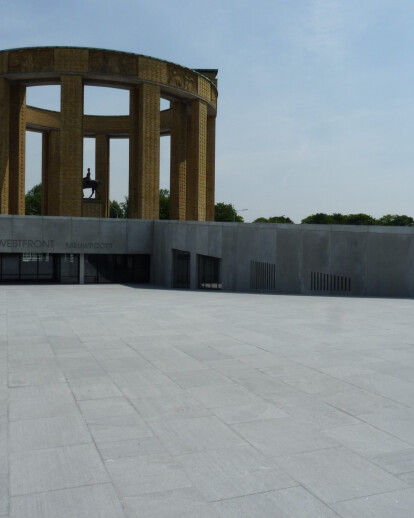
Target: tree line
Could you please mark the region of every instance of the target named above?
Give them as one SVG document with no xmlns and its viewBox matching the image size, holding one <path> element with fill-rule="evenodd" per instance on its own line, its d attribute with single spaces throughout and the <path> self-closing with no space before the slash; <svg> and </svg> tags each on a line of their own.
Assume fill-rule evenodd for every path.
<svg viewBox="0 0 414 518">
<path fill-rule="evenodd" d="M 345 215 L 338 213 L 329 214 L 323 213 L 317 213 L 303 218 L 301 224 L 325 224 L 348 225 L 373 225 L 396 226 L 414 226 L 414 218 L 404 215 L 394 215 L 388 214 L 376 219 L 369 215 L 362 213 Z M 218 202 L 215 206 L 215 221 L 220 222 L 244 222 L 244 218 L 237 213 L 237 211 L 231 203 Z M 26 193 L 26 215 L 41 215 L 41 184 L 37 184 Z M 122 203 L 115 200 L 110 200 L 109 218 L 128 218 L 128 197 L 126 197 Z M 168 189 L 160 189 L 159 219 L 169 219 L 169 215 L 170 193 Z M 254 220 L 253 223 L 284 223 L 291 224 L 295 223 L 289 218 L 284 216 L 260 217 Z"/>
</svg>

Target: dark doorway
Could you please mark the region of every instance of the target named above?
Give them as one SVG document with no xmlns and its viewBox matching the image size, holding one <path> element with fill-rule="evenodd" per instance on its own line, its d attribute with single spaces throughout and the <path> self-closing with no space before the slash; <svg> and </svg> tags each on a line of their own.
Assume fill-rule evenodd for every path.
<svg viewBox="0 0 414 518">
<path fill-rule="evenodd" d="M 222 289 L 221 276 L 221 259 L 215 257 L 202 255 L 198 255 L 198 289 Z"/>
<path fill-rule="evenodd" d="M 190 253 L 185 251 L 177 250 L 173 250 L 173 287 L 175 288 L 186 289 L 190 288 Z"/>
<path fill-rule="evenodd" d="M 140 254 L 136 255 L 128 254 L 85 254 L 85 260 L 84 283 L 111 283 L 115 282 L 120 283 L 150 283 L 150 256 L 147 254 Z"/>
</svg>

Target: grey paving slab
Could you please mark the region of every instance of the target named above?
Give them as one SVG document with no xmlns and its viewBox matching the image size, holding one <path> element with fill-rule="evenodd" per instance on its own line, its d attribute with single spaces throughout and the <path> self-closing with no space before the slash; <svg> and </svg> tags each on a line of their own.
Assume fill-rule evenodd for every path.
<svg viewBox="0 0 414 518">
<path fill-rule="evenodd" d="M 414 489 L 411 488 L 400 491 L 366 497 L 352 500 L 335 504 L 331 506 L 344 518 L 400 518 L 412 518 L 414 513 Z"/>
<path fill-rule="evenodd" d="M 8 423 L 7 418 L 3 417 L 1 418 L 0 419 L 0 456 L 1 464 L 2 464 L 7 460 L 8 454 L 8 439 L 7 441 L 8 433 Z"/>
<path fill-rule="evenodd" d="M 10 361 L 15 360 L 22 360 L 26 361 L 29 359 L 54 358 L 54 352 L 49 343 L 45 343 L 43 344 L 26 344 L 18 346 L 10 347 L 10 350 L 8 352 L 8 357 Z"/>
<path fill-rule="evenodd" d="M 403 405 L 412 406 L 414 399 L 414 384 L 382 372 L 373 372 L 362 375 L 355 375 L 347 377 L 346 381 L 350 384 L 354 385 L 373 393 L 390 399 Z"/>
<path fill-rule="evenodd" d="M 42 359 L 24 360 L 15 360 L 9 362 L 9 386 L 12 387 L 32 385 L 41 385 L 66 381 L 65 377 L 54 358 L 40 358 Z"/>
<path fill-rule="evenodd" d="M 204 386 L 219 386 L 234 383 L 229 378 L 212 369 L 205 369 L 203 370 L 199 370 L 169 373 L 168 377 L 183 389 L 187 389 Z"/>
<path fill-rule="evenodd" d="M 191 487 L 191 482 L 186 476 L 180 464 L 169 455 L 153 455 L 155 456 L 132 457 L 109 460 L 105 462 L 106 467 L 117 490 L 122 497 L 153 493 L 188 487 Z"/>
<path fill-rule="evenodd" d="M 302 487 L 291 487 L 293 488 L 284 489 L 230 499 L 214 503 L 212 506 L 218 513 L 221 518 L 237 518 L 241 517 L 256 518 L 337 518 L 338 514 L 336 513 L 308 491 Z"/>
<path fill-rule="evenodd" d="M 109 481 L 108 475 L 104 468 L 95 446 L 91 444 L 69 446 L 10 454 L 10 491 L 12 496 L 37 493 L 73 487 L 105 483 Z"/>
<path fill-rule="evenodd" d="M 264 401 L 260 401 L 257 403 L 243 404 L 239 405 L 222 407 L 216 408 L 213 410 L 216 416 L 217 416 L 227 424 L 234 424 L 262 420 L 273 419 L 287 416 L 286 412 L 285 412 L 271 403 Z"/>
<path fill-rule="evenodd" d="M 144 390 L 155 385 L 168 385 L 172 391 L 175 385 L 167 375 L 155 367 L 151 366 L 151 367 L 140 369 L 135 369 L 134 371 L 124 372 L 109 372 L 110 377 L 121 389 Z"/>
<path fill-rule="evenodd" d="M 242 423 L 233 425 L 233 429 L 242 437 L 265 455 L 271 457 L 311 451 L 335 446 L 338 444 L 331 439 L 326 437 L 319 431 L 300 420 L 289 417 L 279 417 L 281 418 Z"/>
<path fill-rule="evenodd" d="M 247 404 L 256 405 L 260 404 L 263 400 L 243 387 L 235 384 L 215 387 L 217 386 L 207 386 L 188 389 L 188 393 L 201 402 L 205 407 L 213 409 L 225 406 L 232 406 L 242 404 Z"/>
<path fill-rule="evenodd" d="M 145 495 L 123 498 L 122 501 L 127 518 L 140 518 L 144 516 L 148 518 L 218 518 L 219 516 L 204 500 L 197 491 L 192 488 L 186 488 Z"/>
<path fill-rule="evenodd" d="M 103 460 L 110 460 L 128 457 L 136 457 L 146 455 L 158 455 L 167 453 L 165 448 L 158 438 L 154 437 L 146 437 L 139 439 L 122 440 L 98 443 L 97 447 Z"/>
<path fill-rule="evenodd" d="M 357 455 L 344 448 L 340 447 L 281 457 L 277 459 L 278 464 L 292 477 L 325 502 L 330 503 L 343 500 L 349 500 L 354 498 L 403 489 L 407 487 L 405 483 Z"/>
<path fill-rule="evenodd" d="M 209 346 L 196 341 L 192 339 L 190 344 L 182 343 L 184 344 L 175 343 L 175 347 L 194 359 L 202 362 L 216 360 L 232 358 L 228 352 L 221 352 L 217 346 Z"/>
<path fill-rule="evenodd" d="M 131 414 L 136 414 L 136 410 L 126 398 L 120 397 L 114 398 L 106 398 L 89 400 L 79 401 L 78 404 L 83 416 L 87 420 L 97 418 L 101 418 L 126 415 Z"/>
<path fill-rule="evenodd" d="M 374 462 L 381 467 L 394 474 L 399 475 L 407 473 L 414 472 L 414 449 L 398 452 L 391 452 L 373 457 Z"/>
<path fill-rule="evenodd" d="M 204 417 L 187 419 L 163 421 L 154 421 L 150 423 L 151 428 L 167 449 L 173 455 L 179 455 L 187 453 L 207 450 L 211 450 L 241 446 L 247 444 L 244 440 L 216 417 Z"/>
<path fill-rule="evenodd" d="M 75 414 L 76 415 L 80 412 L 70 391 L 62 393 L 56 390 L 56 385 L 48 385 L 48 392 L 38 397 L 23 397 L 11 396 L 9 404 L 9 417 L 11 421 L 52 417 Z M 9 392 L 17 392 L 21 389 L 13 389 Z M 59 384 L 63 387 L 67 388 L 66 384 Z"/>
<path fill-rule="evenodd" d="M 50 346 L 54 353 L 57 358 L 71 358 L 90 357 L 90 353 L 80 339 L 72 334 L 71 336 L 61 336 L 49 335 L 48 339 Z"/>
<path fill-rule="evenodd" d="M 279 376 L 280 380 L 308 394 L 319 396 L 341 392 L 351 387 L 348 384 L 341 380 L 316 371 L 311 369 L 306 370 L 300 369 L 287 375 L 283 374 Z"/>
<path fill-rule="evenodd" d="M 412 487 L 414 487 L 414 470 L 413 472 L 405 473 L 398 475 L 398 478 L 408 485 Z"/>
<path fill-rule="evenodd" d="M 368 414 L 359 417 L 365 421 L 389 433 L 402 440 L 414 445 L 414 409 L 403 408 L 405 409 L 389 409 L 381 412 Z"/>
<path fill-rule="evenodd" d="M 209 502 L 251 494 L 264 492 L 297 485 L 297 483 L 283 472 L 274 461 L 265 457 L 250 446 L 236 448 L 222 449 L 205 452 L 200 452 L 183 456 L 178 458 L 188 477 L 205 498 Z"/>
<path fill-rule="evenodd" d="M 8 471 L 3 471 L 5 472 L 0 472 L 0 516 L 8 514 L 9 504 L 9 476 Z"/>
<path fill-rule="evenodd" d="M 121 504 L 111 484 L 103 484 L 101 485 L 89 485 L 85 487 L 67 489 L 13 497 L 11 501 L 11 518 L 55 518 L 125 518 Z"/>
<path fill-rule="evenodd" d="M 207 369 L 207 367 L 201 362 L 195 359 L 188 355 L 185 355 L 185 357 L 170 359 L 151 360 L 156 368 L 165 373 L 176 372 L 190 371 Z"/>
<path fill-rule="evenodd" d="M 285 399 L 279 403 L 280 407 L 289 415 L 310 424 L 312 427 L 320 430 L 335 427 L 342 425 L 347 425 L 360 424 L 359 420 L 336 408 L 319 400 L 306 395 L 294 397 Z"/>
<path fill-rule="evenodd" d="M 142 398 L 155 397 L 167 397 L 171 395 L 176 395 L 183 394 L 183 389 L 177 384 L 170 380 L 160 383 L 156 383 L 152 384 L 146 381 L 142 385 L 139 379 L 139 374 L 137 374 L 137 380 L 132 379 L 124 383 L 120 380 L 117 382 L 122 384 L 121 388 L 124 395 L 131 400 Z"/>
<path fill-rule="evenodd" d="M 404 405 L 386 397 L 384 397 L 356 388 L 351 388 L 345 391 L 334 394 L 329 394 L 321 396 L 321 398 L 332 406 L 344 411 L 354 416 L 358 416 L 362 414 L 372 413 L 376 413 L 389 408 L 398 408 L 402 409 L 406 408 Z"/>
<path fill-rule="evenodd" d="M 62 358 L 58 360 L 59 365 L 66 378 L 73 381 L 97 377 L 105 375 L 105 372 L 96 360 L 92 356 L 89 358 Z"/>
<path fill-rule="evenodd" d="M 328 429 L 323 431 L 323 434 L 362 456 L 370 458 L 393 453 L 400 454 L 404 452 L 409 455 L 413 450 L 412 445 L 398 439 L 397 438 L 367 424 L 363 423 L 354 425 Z"/>
<path fill-rule="evenodd" d="M 181 393 L 168 396 L 158 397 L 135 398 L 131 398 L 131 401 L 141 417 L 145 420 L 164 419 L 175 419 L 197 417 L 212 415 L 212 412 L 191 396 L 185 393 Z"/>
<path fill-rule="evenodd" d="M 67 415 L 69 416 L 59 416 L 51 418 L 44 418 L 32 420 L 23 420 L 10 422 L 9 427 L 9 447 L 11 452 L 24 451 L 86 443 L 91 442 L 91 437 L 87 427 L 83 420 L 80 416 Z"/>
<path fill-rule="evenodd" d="M 135 414 L 125 414 L 127 415 L 96 417 L 86 419 L 90 433 L 96 443 L 101 443 L 134 439 L 139 439 L 152 436 L 153 435 L 151 431 L 145 423 L 142 418 Z"/>
<path fill-rule="evenodd" d="M 149 369 L 152 367 L 151 363 L 147 360 L 138 355 L 135 351 L 132 351 L 133 355 L 134 356 L 129 355 L 127 356 L 98 359 L 100 365 L 106 372 L 115 374 L 116 373 L 128 373 L 135 372 L 142 369 Z M 97 357 L 96 353 L 94 352 L 94 356 Z M 116 350 L 115 348 L 114 353 L 115 355 Z M 127 352 L 131 351 L 129 348 Z"/>
<path fill-rule="evenodd" d="M 69 382 L 70 387 L 74 395 L 75 399 L 79 401 L 86 400 L 104 398 L 109 398 L 119 396 L 123 396 L 121 392 L 108 376 L 101 376 L 96 378 L 78 379 Z"/>
</svg>

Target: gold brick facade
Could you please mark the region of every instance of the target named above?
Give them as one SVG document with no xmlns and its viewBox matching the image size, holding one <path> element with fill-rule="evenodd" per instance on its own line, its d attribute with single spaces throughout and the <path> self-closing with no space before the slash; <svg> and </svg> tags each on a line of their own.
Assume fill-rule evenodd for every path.
<svg viewBox="0 0 414 518">
<path fill-rule="evenodd" d="M 59 47 L 0 50 L 0 214 L 24 214 L 25 184 L 25 129 L 42 132 L 42 215 L 109 217 L 109 196 L 110 178 L 109 161 L 110 139 L 120 137 L 129 138 L 129 218 L 159 219 L 159 189 L 160 135 L 171 135 L 170 186 L 170 218 L 180 220 L 214 220 L 215 122 L 217 107 L 217 70 L 192 70 L 170 63 L 145 56 L 108 50 Z M 84 85 L 116 87 L 130 90 L 130 116 L 96 116 L 83 114 Z M 82 180 L 83 174 L 83 140 L 85 136 L 96 138 L 95 178 L 99 181 L 98 198 L 91 204 L 83 198 Z M 57 112 L 26 106 L 26 87 L 40 84 L 61 84 L 61 111 Z M 160 111 L 160 98 L 170 101 L 170 108 Z"/>
</svg>

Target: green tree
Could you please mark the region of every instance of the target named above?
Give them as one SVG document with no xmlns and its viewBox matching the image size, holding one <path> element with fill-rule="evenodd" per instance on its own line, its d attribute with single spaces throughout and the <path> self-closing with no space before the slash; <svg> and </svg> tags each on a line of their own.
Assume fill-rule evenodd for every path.
<svg viewBox="0 0 414 518">
<path fill-rule="evenodd" d="M 375 225 L 377 224 L 377 220 L 369 215 L 362 213 L 358 213 L 360 214 L 350 214 L 346 216 L 346 219 L 345 224 L 350 225 Z"/>
<path fill-rule="evenodd" d="M 243 217 L 237 214 L 237 212 L 232 204 L 227 204 L 220 202 L 215 205 L 215 222 L 244 222 Z"/>
<path fill-rule="evenodd" d="M 273 217 L 268 218 L 260 217 L 253 221 L 253 223 L 261 223 L 259 222 L 266 223 L 286 223 L 291 224 L 295 223 L 288 217 L 282 216 L 275 216 Z"/>
<path fill-rule="evenodd" d="M 110 202 L 109 213 L 109 217 L 112 218 L 123 218 L 125 217 L 124 212 L 119 203 L 115 200 L 111 200 Z"/>
<path fill-rule="evenodd" d="M 166 220 L 170 219 L 169 218 L 170 210 L 170 193 L 168 189 L 160 189 L 160 194 L 159 215 L 159 219 Z"/>
<path fill-rule="evenodd" d="M 363 213 L 355 214 L 344 215 L 339 213 L 335 213 L 330 215 L 323 213 L 318 213 L 307 217 L 302 220 L 302 224 L 326 224 L 349 225 L 377 225 L 377 220 L 369 215 Z"/>
<path fill-rule="evenodd" d="M 129 203 L 129 199 L 126 195 L 124 198 L 124 202 L 121 202 L 120 205 L 123 215 L 124 218 L 128 218 Z"/>
<path fill-rule="evenodd" d="M 336 225 L 342 224 L 346 224 L 347 218 L 348 216 L 338 213 L 334 213 L 330 216 L 332 224 L 338 224 Z"/>
<path fill-rule="evenodd" d="M 383 216 L 377 220 L 377 224 L 379 225 L 390 226 L 414 226 L 414 222 L 413 218 L 405 215 L 392 215 L 388 214 Z"/>
<path fill-rule="evenodd" d="M 42 188 L 42 183 L 36 185 L 29 190 L 25 196 L 25 215 L 41 215 L 41 210 Z"/>
<path fill-rule="evenodd" d="M 332 216 L 329 215 L 324 213 L 317 213 L 309 216 L 301 220 L 302 225 L 303 224 L 331 224 L 334 222 Z"/>
</svg>

